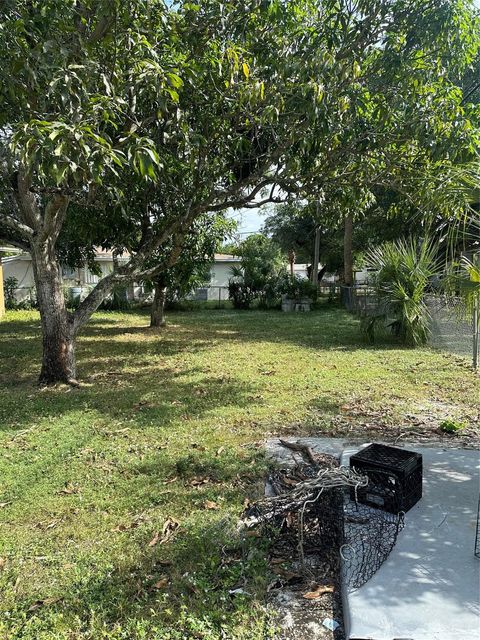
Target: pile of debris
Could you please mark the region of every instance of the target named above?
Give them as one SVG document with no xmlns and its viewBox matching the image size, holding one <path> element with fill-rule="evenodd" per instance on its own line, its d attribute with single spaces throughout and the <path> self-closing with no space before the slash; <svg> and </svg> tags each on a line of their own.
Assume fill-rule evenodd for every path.
<svg viewBox="0 0 480 640">
<path fill-rule="evenodd" d="M 307 628 L 304 637 L 326 637 L 312 632 L 312 625 L 322 623 L 328 628 L 335 629 L 341 616 L 340 593 L 340 577 L 343 576 L 343 586 L 350 590 L 358 588 L 370 578 L 388 556 L 403 525 L 402 515 L 390 513 L 361 504 L 355 500 L 357 488 L 368 486 L 368 478 L 357 473 L 352 468 L 340 467 L 336 458 L 326 454 L 315 455 L 306 445 L 282 441 L 282 445 L 300 453 L 304 459 L 293 467 L 273 470 L 268 478 L 267 496 L 247 508 L 242 517 L 247 528 L 260 528 L 262 535 L 271 540 L 270 563 L 275 579 L 269 584 L 269 591 L 276 604 L 285 604 L 289 617 L 296 609 L 305 624 L 305 609 L 307 609 Z M 295 635 L 282 637 L 303 637 L 297 633 L 302 626 L 297 619 L 291 627 L 296 629 Z M 313 602 L 316 606 L 311 616 Z"/>
</svg>

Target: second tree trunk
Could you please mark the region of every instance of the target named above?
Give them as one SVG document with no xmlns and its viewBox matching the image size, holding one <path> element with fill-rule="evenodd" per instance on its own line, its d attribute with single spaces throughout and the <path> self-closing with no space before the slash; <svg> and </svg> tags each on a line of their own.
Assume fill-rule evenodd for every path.
<svg viewBox="0 0 480 640">
<path fill-rule="evenodd" d="M 161 327 L 166 325 L 165 314 L 166 287 L 162 280 L 154 283 L 154 296 L 151 308 L 151 312 L 150 327 Z"/>
</svg>

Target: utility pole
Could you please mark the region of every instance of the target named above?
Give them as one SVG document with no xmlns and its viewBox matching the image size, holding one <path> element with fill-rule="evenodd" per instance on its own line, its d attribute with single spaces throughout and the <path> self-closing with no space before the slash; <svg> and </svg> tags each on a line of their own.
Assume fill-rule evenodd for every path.
<svg viewBox="0 0 480 640">
<path fill-rule="evenodd" d="M 353 228 L 353 216 L 350 214 L 346 214 L 344 220 L 344 284 L 349 287 L 353 286 L 353 255 L 352 250 Z"/>
<path fill-rule="evenodd" d="M 312 272 L 311 276 L 312 282 L 315 286 L 318 286 L 318 268 L 319 264 L 320 242 L 320 227 L 318 223 L 320 211 L 320 203 L 321 202 L 317 201 L 316 209 L 317 217 L 317 225 L 315 233 L 314 256 L 314 260 L 312 266 Z"/>
</svg>

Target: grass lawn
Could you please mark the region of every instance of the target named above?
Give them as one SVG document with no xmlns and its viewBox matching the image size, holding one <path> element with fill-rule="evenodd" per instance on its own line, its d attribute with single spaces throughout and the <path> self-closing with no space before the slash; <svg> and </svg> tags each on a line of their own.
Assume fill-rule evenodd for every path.
<svg viewBox="0 0 480 640">
<path fill-rule="evenodd" d="M 38 315 L 33 312 L 10 312 L 0 326 L 0 638 L 61 639 L 259 639 L 271 636 L 272 624 L 261 603 L 269 579 L 266 544 L 255 538 L 240 539 L 236 526 L 245 498 L 257 495 L 266 465 L 259 442 L 274 434 L 335 434 L 404 439 L 436 429 L 442 417 L 468 420 L 471 440 L 478 434 L 479 380 L 461 360 L 425 349 L 409 350 L 386 344 L 371 347 L 362 340 L 357 319 L 329 306 L 303 316 L 268 312 L 209 311 L 171 314 L 166 330 L 147 330 L 148 316 L 140 313 L 98 313 L 77 343 L 80 388 L 37 388 L 35 381 L 39 366 L 40 336 Z M 240 588 L 249 594 L 228 592 Z"/>
</svg>

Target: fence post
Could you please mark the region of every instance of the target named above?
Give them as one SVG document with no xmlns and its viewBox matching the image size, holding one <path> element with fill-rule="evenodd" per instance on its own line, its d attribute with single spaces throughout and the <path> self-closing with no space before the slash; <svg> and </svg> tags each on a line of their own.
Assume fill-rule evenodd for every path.
<svg viewBox="0 0 480 640">
<path fill-rule="evenodd" d="M 478 367 L 479 345 L 480 319 L 479 316 L 479 298 L 480 297 L 476 296 L 474 301 L 473 312 L 473 323 L 472 321 L 473 329 L 473 367 L 476 371 Z"/>
</svg>

